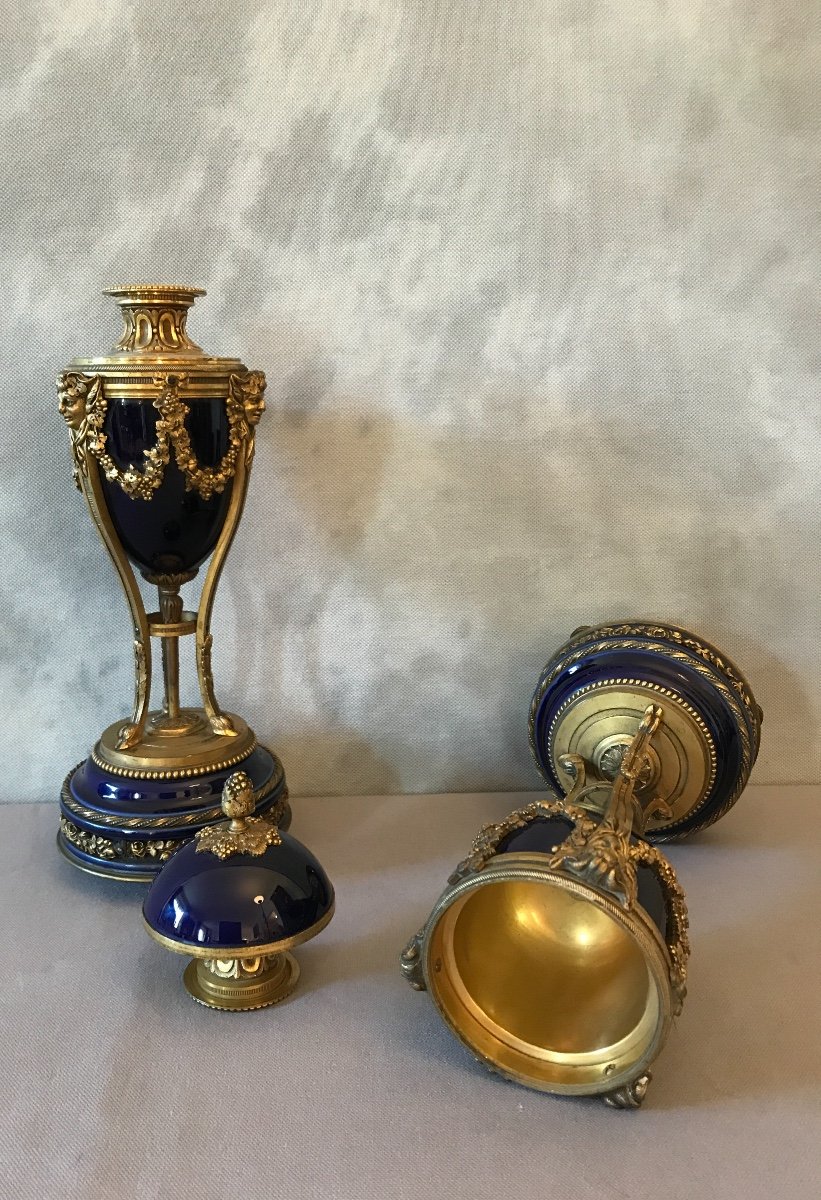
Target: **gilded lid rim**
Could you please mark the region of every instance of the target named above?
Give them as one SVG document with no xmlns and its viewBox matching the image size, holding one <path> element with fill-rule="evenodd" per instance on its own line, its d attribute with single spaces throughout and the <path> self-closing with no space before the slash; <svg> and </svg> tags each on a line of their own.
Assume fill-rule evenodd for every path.
<svg viewBox="0 0 821 1200">
<path fill-rule="evenodd" d="M 160 933 L 151 926 L 143 913 L 143 923 L 147 932 L 154 940 L 167 949 L 199 959 L 236 959 L 251 958 L 268 954 L 276 954 L 297 947 L 315 936 L 327 926 L 335 913 L 335 895 L 332 890 L 330 906 L 319 920 L 301 932 L 275 942 L 255 943 L 237 947 L 214 945 L 206 947 L 198 943 L 191 943 L 177 940 Z M 156 878 L 161 878 L 162 872 Z"/>
<path fill-rule="evenodd" d="M 752 720 L 759 728 L 763 720 L 763 711 L 757 701 L 748 679 L 735 660 L 707 638 L 682 625 L 663 619 L 654 620 L 646 618 L 636 619 L 610 620 L 576 628 L 548 661 L 552 661 L 559 653 L 600 637 L 619 637 L 623 628 L 629 625 L 634 636 L 656 638 L 660 637 L 660 631 L 681 634 L 711 653 L 730 670 L 723 670 L 714 662 L 710 664 L 721 674 L 730 677 L 735 676 L 746 692 L 750 702 L 744 706 Z M 695 650 L 684 645 L 683 649 L 704 660 Z"/>
</svg>

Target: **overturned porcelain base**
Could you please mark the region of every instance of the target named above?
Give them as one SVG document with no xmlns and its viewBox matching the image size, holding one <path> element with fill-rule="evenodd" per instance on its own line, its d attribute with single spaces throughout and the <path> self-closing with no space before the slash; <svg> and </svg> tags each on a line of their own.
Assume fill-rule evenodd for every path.
<svg viewBox="0 0 821 1200">
<path fill-rule="evenodd" d="M 736 802 L 747 782 L 759 749 L 762 712 L 746 679 L 728 656 L 694 633 L 667 623 L 631 621 L 580 627 L 547 662 L 533 696 L 529 719 L 530 745 L 539 769 L 551 789 L 567 793 L 572 783 L 561 764 L 567 754 L 583 758 L 589 779 L 612 781 L 648 703 L 662 705 L 665 720 L 647 752 L 635 784 L 636 796 L 645 811 L 644 836 L 657 843 L 685 837 L 714 823 Z"/>
<path fill-rule="evenodd" d="M 663 1047 L 684 995 L 683 974 L 676 965 L 686 957 L 686 922 L 680 890 L 669 894 L 670 912 L 674 900 L 680 917 L 672 922 L 670 946 L 649 912 L 639 902 L 627 908 L 614 897 L 550 866 L 550 855 L 556 836 L 562 841 L 560 824 L 548 818 L 588 817 L 555 801 L 533 805 L 512 817 L 545 837 L 545 852 L 500 852 L 496 861 L 459 877 L 445 890 L 426 924 L 402 952 L 402 968 L 412 987 L 428 991 L 446 1024 L 479 1061 L 499 1075 L 534 1089 L 561 1095 L 599 1095 L 614 1107 L 639 1107 L 649 1082 L 648 1068 Z M 653 848 L 637 841 L 639 890 L 666 930 L 668 902 Z"/>
<path fill-rule="evenodd" d="M 187 991 L 197 1002 L 212 1008 L 227 1011 L 246 1011 L 271 1006 L 286 998 L 296 987 L 300 973 L 296 959 L 288 952 L 241 959 L 192 959 L 182 977 Z"/>
<path fill-rule="evenodd" d="M 674 1011 L 668 957 L 653 926 L 639 911 L 629 915 L 600 893 L 541 869 L 535 855 L 501 856 L 502 862 L 453 890 L 433 917 L 424 952 L 427 988 L 447 1024 L 480 1059 L 506 1077 L 540 1090 L 569 1095 L 589 1095 L 617 1089 L 641 1076 L 666 1039 Z"/>
</svg>

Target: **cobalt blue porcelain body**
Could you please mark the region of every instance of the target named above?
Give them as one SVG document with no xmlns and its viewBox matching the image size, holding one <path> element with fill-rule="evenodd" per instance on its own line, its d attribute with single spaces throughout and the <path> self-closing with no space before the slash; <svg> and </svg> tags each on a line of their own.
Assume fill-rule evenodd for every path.
<svg viewBox="0 0 821 1200">
<path fill-rule="evenodd" d="M 331 913 L 334 901 L 333 887 L 320 864 L 303 844 L 285 832 L 279 844 L 270 845 L 261 855 L 241 853 L 222 859 L 210 851 L 198 849 L 196 841 L 188 842 L 167 864 L 150 889 L 142 908 L 146 923 L 156 935 L 175 944 L 175 948 L 203 956 L 204 951 L 213 949 L 214 957 L 239 957 L 285 949 L 307 939 Z"/>
<path fill-rule="evenodd" d="M 58 837 L 60 848 L 76 865 L 93 872 L 146 883 L 152 880 L 175 851 L 201 828 L 222 818 L 220 800 L 227 777 L 235 771 L 242 770 L 249 776 L 255 790 L 257 815 L 269 815 L 283 829 L 290 824 L 285 774 L 279 758 L 258 744 L 245 759 L 234 765 L 188 779 L 149 778 L 133 779 L 114 773 L 90 756 L 70 773 L 63 786 L 61 798 L 61 827 Z"/>
<path fill-rule="evenodd" d="M 732 806 L 745 785 L 758 752 L 762 715 L 746 680 L 735 665 L 706 641 L 678 627 L 634 622 L 582 628 L 549 660 L 536 687 L 531 706 L 529 722 L 531 748 L 541 773 L 552 788 L 560 792 L 568 791 L 569 783 L 557 769 L 550 739 L 559 715 L 566 712 L 580 696 L 615 682 L 630 686 L 637 696 L 649 702 L 669 703 L 691 711 L 702 724 L 712 745 L 714 775 L 707 791 L 691 809 L 663 828 L 648 828 L 648 839 L 657 841 L 688 834 L 712 823 Z"/>
<path fill-rule="evenodd" d="M 131 499 L 117 482 L 101 479 L 108 510 L 126 554 L 141 570 L 159 573 L 182 573 L 198 568 L 214 549 L 228 510 L 233 484 L 204 500 L 195 489 L 186 488 L 186 481 L 172 456 L 165 468 L 162 482 L 149 499 Z M 159 413 L 151 403 L 118 397 L 109 403 L 105 426 L 109 453 L 119 468 L 141 467 L 145 455 L 157 442 L 156 430 Z M 185 422 L 198 463 L 203 467 L 216 467 L 228 448 L 228 421 L 224 399 L 197 398 L 189 400 Z"/>
</svg>

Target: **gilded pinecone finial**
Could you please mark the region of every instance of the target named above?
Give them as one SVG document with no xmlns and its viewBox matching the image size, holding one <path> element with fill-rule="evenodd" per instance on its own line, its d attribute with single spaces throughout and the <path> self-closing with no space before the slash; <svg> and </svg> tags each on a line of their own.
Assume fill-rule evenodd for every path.
<svg viewBox="0 0 821 1200">
<path fill-rule="evenodd" d="M 245 819 L 253 815 L 255 803 L 253 784 L 246 772 L 239 771 L 231 774 L 226 781 L 223 788 L 221 805 L 223 813 L 232 821 L 232 829 L 244 828 L 247 823 Z"/>
<path fill-rule="evenodd" d="M 282 839 L 276 826 L 264 818 L 254 817 L 255 799 L 252 781 L 245 772 L 233 772 L 227 779 L 223 788 L 221 806 L 223 812 L 229 821 L 206 827 L 196 834 L 197 852 L 211 852 L 221 859 L 237 854 L 261 855 L 270 845 L 281 845 Z"/>
</svg>

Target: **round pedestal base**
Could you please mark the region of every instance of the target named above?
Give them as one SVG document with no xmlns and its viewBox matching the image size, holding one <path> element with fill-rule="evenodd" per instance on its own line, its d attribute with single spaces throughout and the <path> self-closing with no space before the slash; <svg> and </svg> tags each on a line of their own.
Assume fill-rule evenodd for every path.
<svg viewBox="0 0 821 1200">
<path fill-rule="evenodd" d="M 288 996 L 296 987 L 300 972 L 296 959 L 288 952 L 247 959 L 206 960 L 193 958 L 184 971 L 183 980 L 187 991 L 197 1002 L 211 1008 L 235 1012 L 252 1010 L 274 1005 Z"/>
<path fill-rule="evenodd" d="M 92 755 L 67 775 L 61 792 L 58 849 L 80 870 L 99 876 L 142 883 L 151 882 L 174 853 L 204 827 L 222 819 L 221 796 L 226 779 L 235 769 L 247 772 L 254 786 L 257 816 L 266 816 L 282 830 L 288 830 L 291 818 L 285 774 L 279 759 L 264 747 L 257 744 L 241 762 L 185 779 L 155 773 L 149 778 L 131 779 L 96 761 Z"/>
<path fill-rule="evenodd" d="M 664 717 L 638 776 L 636 791 L 643 805 L 657 800 L 648 813 L 644 836 L 656 842 L 683 837 L 710 826 L 733 805 L 745 786 L 758 751 L 762 713 L 743 675 L 725 655 L 697 636 L 679 627 L 645 622 L 629 622 L 579 628 L 546 664 L 532 699 L 529 726 L 531 748 L 542 776 L 556 793 L 569 792 L 573 781 L 561 765 L 568 752 L 584 759 L 588 780 L 612 780 L 649 704 L 660 705 Z"/>
<path fill-rule="evenodd" d="M 182 779 L 229 767 L 248 756 L 256 743 L 255 735 L 243 719 L 228 712 L 222 717 L 234 730 L 230 736 L 215 732 L 203 710 L 186 708 L 173 721 L 159 712 L 151 713 L 139 744 L 127 750 L 119 750 L 119 737 L 125 722 L 121 719 L 109 726 L 102 734 L 92 753 L 95 760 L 102 768 L 109 767 L 117 774 L 133 778 L 145 778 L 157 773 L 167 778 Z"/>
</svg>

